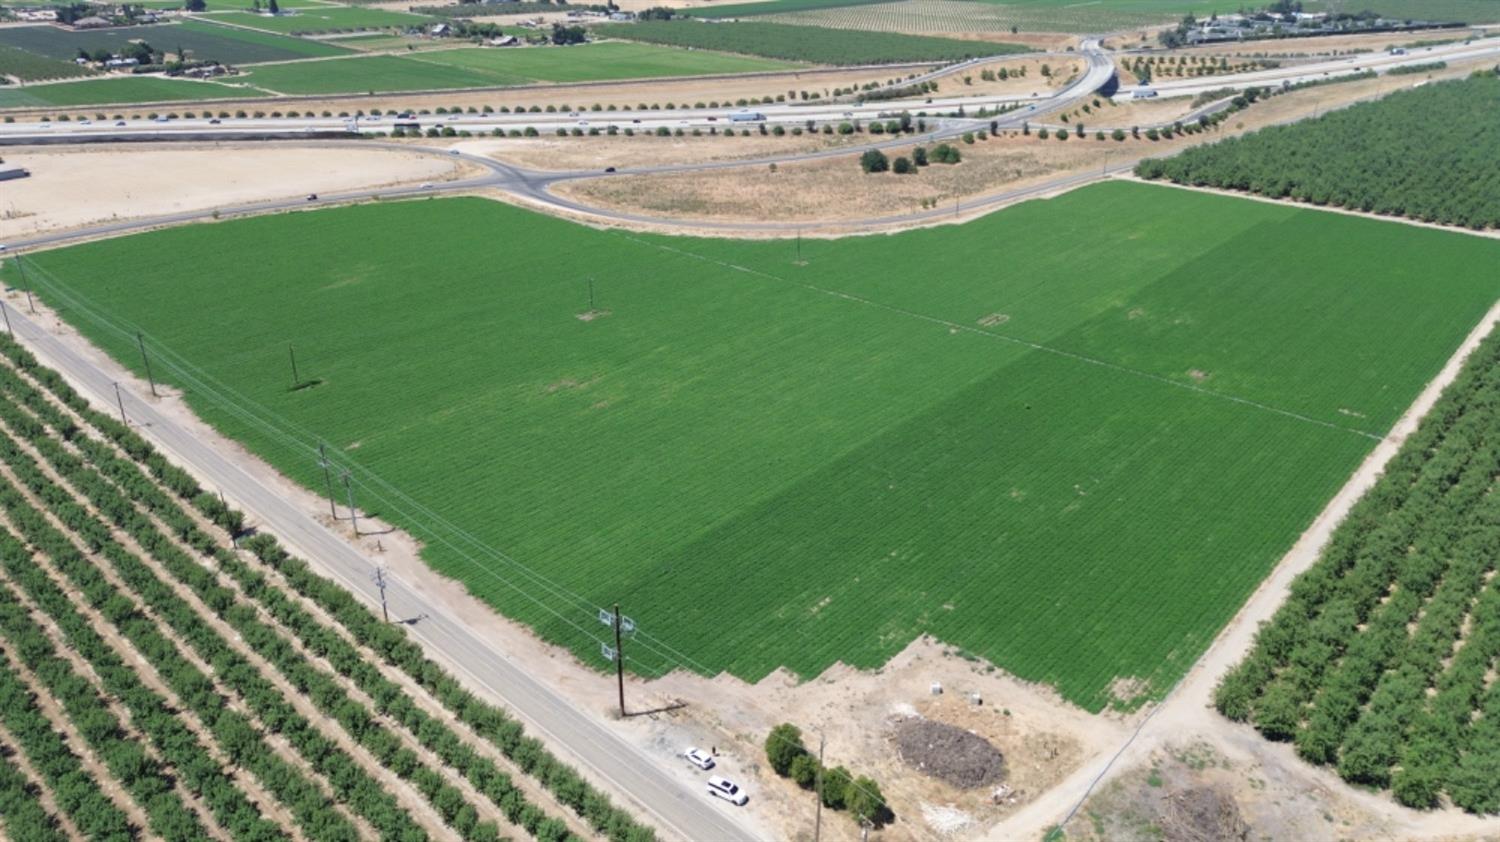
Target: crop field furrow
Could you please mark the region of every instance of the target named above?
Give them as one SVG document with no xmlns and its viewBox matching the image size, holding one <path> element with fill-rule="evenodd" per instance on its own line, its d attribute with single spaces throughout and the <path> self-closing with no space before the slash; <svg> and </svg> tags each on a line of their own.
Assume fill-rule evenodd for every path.
<svg viewBox="0 0 1500 842">
<path fill-rule="evenodd" d="M 1476 268 L 1495 258 L 1495 244 L 1463 236 L 1138 185 L 1112 184 L 1014 208 L 976 222 L 886 237 L 804 242 L 800 267 L 790 243 L 698 240 L 598 232 L 467 200 L 354 208 L 133 237 L 35 257 L 29 275 L 43 297 L 65 305 L 82 329 L 128 365 L 139 366 L 134 325 L 197 411 L 313 489 L 323 477 L 309 454 L 320 439 L 352 474 L 361 509 L 409 529 L 427 545 L 427 561 L 547 637 L 593 657 L 593 606 L 621 600 L 647 633 L 635 667 L 650 676 L 682 664 L 754 680 L 780 665 L 809 676 L 838 661 L 873 667 L 925 632 L 1098 709 L 1116 678 L 1144 678 L 1155 695 L 1171 685 L 1494 300 L 1495 283 Z M 502 261 L 460 235 L 479 226 L 561 246 L 544 260 L 511 250 Z M 177 256 L 170 271 L 126 286 L 99 270 L 167 249 Z M 222 236 L 280 243 L 249 274 L 232 263 Z M 286 389 L 286 343 L 318 386 Z M 196 317 L 179 321 L 139 307 L 153 293 Z M 453 257 L 448 273 L 423 273 L 420 254 L 435 247 Z M 329 329 L 329 312 L 366 312 L 360 330 Z M 275 318 L 225 300 L 283 300 Z M 346 253 L 322 247 L 354 237 L 363 245 Z M 1093 236 L 1081 244 L 1070 232 L 1094 219 Z M 1304 263 L 1296 274 L 1276 269 L 1286 254 Z M 1334 255 L 1327 242 L 1360 243 Z M 696 632 L 711 615 L 716 635 Z"/>
</svg>

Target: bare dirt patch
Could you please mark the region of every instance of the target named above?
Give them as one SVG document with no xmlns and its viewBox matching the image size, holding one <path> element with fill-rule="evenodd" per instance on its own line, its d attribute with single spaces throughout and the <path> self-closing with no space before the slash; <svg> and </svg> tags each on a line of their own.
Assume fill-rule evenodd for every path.
<svg viewBox="0 0 1500 842">
<path fill-rule="evenodd" d="M 1132 151 L 1139 155 L 1150 147 L 1146 141 L 1121 143 L 1088 141 L 1040 142 L 1035 138 L 1016 135 L 959 145 L 964 158 L 961 164 L 920 167 L 918 175 L 862 174 L 856 154 L 778 166 L 774 172 L 764 165 L 707 172 L 628 176 L 565 183 L 553 189 L 560 196 L 606 207 L 648 212 L 663 217 L 719 221 L 814 221 L 849 219 L 917 211 L 933 206 L 952 206 L 953 200 L 1031 184 L 1060 172 L 1105 164 L 1107 153 L 1117 161 Z M 891 158 L 912 153 L 910 148 L 887 150 Z"/>
<path fill-rule="evenodd" d="M 854 135 L 760 135 L 659 137 L 642 133 L 635 135 L 486 139 L 457 142 L 454 147 L 468 153 L 487 156 L 528 169 L 550 171 L 602 170 L 609 165 L 623 168 L 739 160 L 830 149 L 859 143 L 864 138 Z"/>
<path fill-rule="evenodd" d="M 425 181 L 444 181 L 461 177 L 471 168 L 434 155 L 405 151 L 322 146 L 261 145 L 244 145 L 63 148 L 54 147 L 19 149 L 5 153 L 7 163 L 25 167 L 33 174 L 28 178 L 6 182 L 0 197 L 0 239 L 17 238 L 41 232 L 65 230 L 97 223 L 294 197 L 313 192 L 326 193 Z"/>
<path fill-rule="evenodd" d="M 1005 765 L 1002 753 L 981 736 L 959 727 L 918 717 L 906 717 L 895 725 L 894 741 L 901 759 L 911 767 L 961 789 L 971 789 L 1001 782 L 1004 775 Z"/>
</svg>

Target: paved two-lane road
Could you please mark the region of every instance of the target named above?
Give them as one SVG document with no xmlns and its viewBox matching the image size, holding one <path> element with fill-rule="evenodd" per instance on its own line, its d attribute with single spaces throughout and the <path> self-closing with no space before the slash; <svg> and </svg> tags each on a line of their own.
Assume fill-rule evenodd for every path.
<svg viewBox="0 0 1500 842">
<path fill-rule="evenodd" d="M 431 653 L 503 700 L 564 759 L 584 768 L 634 799 L 633 808 L 663 830 L 692 842 L 749 842 L 760 838 L 733 815 L 734 807 L 709 797 L 702 788 L 687 788 L 653 760 L 532 677 L 506 655 L 454 619 L 441 605 L 428 604 L 396 580 L 387 584 L 388 603 L 397 616 L 427 616 L 408 629 Z M 380 603 L 371 575 L 373 562 L 272 488 L 266 486 L 208 444 L 200 440 L 147 401 L 125 392 L 123 398 L 124 411 L 139 431 L 209 484 L 270 528 L 293 549 L 373 606 Z M 8 316 L 16 336 L 46 364 L 61 372 L 84 394 L 112 408 L 115 403 L 114 378 L 12 306 Z"/>
</svg>

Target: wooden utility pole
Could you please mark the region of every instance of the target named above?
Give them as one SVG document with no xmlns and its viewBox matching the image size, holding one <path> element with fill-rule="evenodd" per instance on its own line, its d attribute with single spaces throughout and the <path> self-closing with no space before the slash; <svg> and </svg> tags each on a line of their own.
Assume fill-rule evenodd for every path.
<svg viewBox="0 0 1500 842">
<path fill-rule="evenodd" d="M 292 385 L 292 389 L 296 390 L 301 383 L 298 373 L 295 358 L 295 354 L 293 346 L 289 343 L 288 348 L 293 378 Z"/>
<path fill-rule="evenodd" d="M 380 594 L 383 618 L 385 623 L 389 623 L 389 616 L 386 596 L 386 592 L 388 581 L 384 567 L 377 566 L 372 574 L 372 578 L 378 589 Z"/>
<path fill-rule="evenodd" d="M 16 265 L 19 272 L 23 288 L 25 290 L 28 302 L 28 309 L 31 314 L 35 315 L 34 303 L 30 286 L 26 274 L 23 261 L 19 252 L 16 256 Z"/>
<path fill-rule="evenodd" d="M 615 658 L 617 670 L 618 701 L 621 719 L 626 717 L 623 676 L 623 659 L 621 618 L 619 604 L 615 603 L 613 607 L 615 644 Z"/>
<path fill-rule="evenodd" d="M 337 519 L 333 488 L 332 489 L 330 469 L 331 464 L 326 455 L 325 445 L 320 442 L 319 447 L 319 463 L 323 470 L 325 477 L 325 482 L 330 508 L 331 517 Z"/>
<path fill-rule="evenodd" d="M 151 392 L 153 397 L 158 397 L 148 357 L 144 343 L 143 334 L 138 331 L 137 333 L 138 345 L 142 356 L 150 387 Z"/>
<path fill-rule="evenodd" d="M 815 782 L 815 796 L 817 800 L 815 826 L 815 842 L 820 842 L 821 820 L 821 813 L 823 804 L 822 789 L 823 764 L 825 740 L 823 732 L 819 729 L 819 743 L 818 764 Z"/>
<path fill-rule="evenodd" d="M 346 489 L 347 496 L 353 534 L 355 538 L 359 537 L 357 522 L 357 515 L 354 504 L 354 500 L 351 482 L 351 473 L 346 470 L 341 473 L 341 479 Z"/>
</svg>

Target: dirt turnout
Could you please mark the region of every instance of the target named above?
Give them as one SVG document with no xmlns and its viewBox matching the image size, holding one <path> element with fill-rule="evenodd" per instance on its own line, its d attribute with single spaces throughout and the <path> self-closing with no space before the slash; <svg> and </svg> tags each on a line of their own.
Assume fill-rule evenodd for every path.
<svg viewBox="0 0 1500 842">
<path fill-rule="evenodd" d="M 7 182 L 0 196 L 0 241 L 103 222 L 211 208 L 318 193 L 458 178 L 470 168 L 434 155 L 393 150 L 250 144 L 184 148 L 180 146 L 70 147 L 24 148 L 6 152 L 5 161 L 31 170 L 31 177 Z"/>
</svg>

